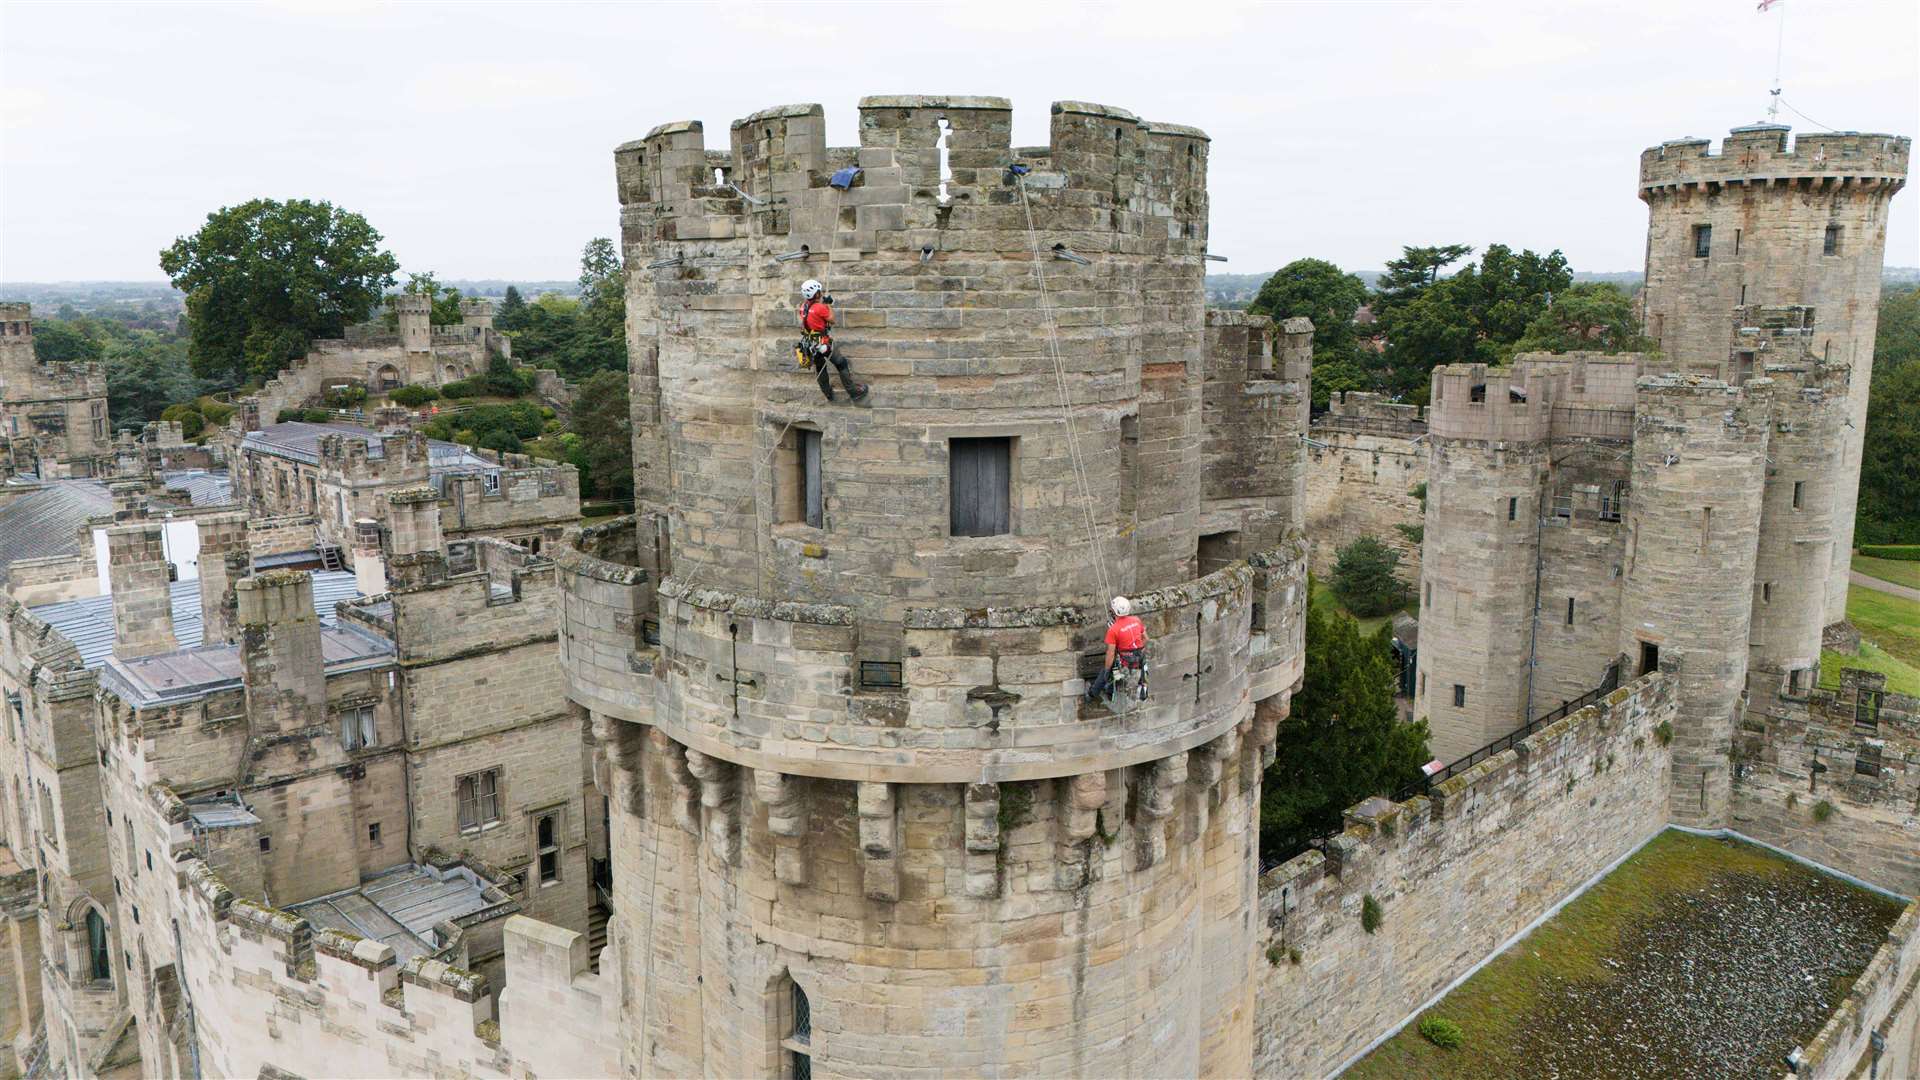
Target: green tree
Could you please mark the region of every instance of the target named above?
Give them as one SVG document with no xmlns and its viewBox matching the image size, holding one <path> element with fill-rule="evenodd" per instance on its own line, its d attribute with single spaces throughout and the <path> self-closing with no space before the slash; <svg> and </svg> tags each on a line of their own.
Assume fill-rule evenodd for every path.
<svg viewBox="0 0 1920 1080">
<path fill-rule="evenodd" d="M 235 383 L 271 377 L 318 338 L 340 336 L 348 324 L 365 319 L 392 282 L 398 264 L 390 252 L 380 250 L 381 236 L 362 216 L 320 201 L 259 199 L 214 211 L 196 234 L 178 239 L 160 255 L 161 266 L 175 287 L 187 294 L 186 308 L 191 332 L 189 355 L 196 375 Z"/>
<path fill-rule="evenodd" d="M 1906 289 L 1883 296 L 1869 399 L 1857 506 L 1856 543 L 1920 543 L 1920 289 Z"/>
<path fill-rule="evenodd" d="M 611 239 L 602 237 L 590 240 L 583 248 L 579 281 L 580 294 L 583 302 L 590 305 L 608 300 L 617 300 L 623 293 L 621 274 L 622 264 L 616 247 Z"/>
<path fill-rule="evenodd" d="M 108 412 L 117 427 L 131 427 L 162 418 L 162 413 L 170 404 L 192 402 L 202 389 L 189 364 L 187 343 L 174 337 L 142 332 L 146 337 L 115 348 L 105 361 L 108 387 Z"/>
<path fill-rule="evenodd" d="M 1372 313 L 1378 318 L 1383 317 L 1390 311 L 1411 302 L 1440 279 L 1441 272 L 1448 266 L 1472 253 L 1471 245 L 1452 244 L 1428 247 L 1405 246 L 1401 257 L 1388 261 L 1384 273 L 1376 280 L 1374 292 L 1370 302 Z"/>
<path fill-rule="evenodd" d="M 71 321 L 60 320 L 37 323 L 34 328 L 34 346 L 36 358 L 41 362 L 88 362 L 101 360 L 105 354 L 104 344 L 88 334 L 85 325 L 86 320 L 82 318 Z"/>
<path fill-rule="evenodd" d="M 1324 359 L 1345 358 L 1352 348 L 1355 333 L 1352 316 L 1367 299 L 1366 285 L 1358 276 L 1343 271 L 1332 262 L 1304 257 L 1281 268 L 1264 283 L 1248 308 L 1251 313 L 1269 316 L 1277 321 L 1304 315 L 1314 322 L 1314 358 L 1316 366 Z"/>
<path fill-rule="evenodd" d="M 460 290 L 440 285 L 434 272 L 409 273 L 409 280 L 403 291 L 408 294 L 427 296 L 430 302 L 430 325 L 459 325 L 463 318 L 460 306 L 463 297 Z"/>
<path fill-rule="evenodd" d="M 1571 271 L 1559 250 L 1543 256 L 1527 250 L 1516 253 L 1504 245 L 1490 245 L 1478 265 L 1469 265 L 1450 277 L 1438 279 L 1421 288 L 1408 299 L 1390 306 L 1379 324 L 1387 344 L 1383 358 L 1389 389 L 1400 396 L 1424 402 L 1432 368 L 1441 364 L 1471 362 L 1498 363 L 1509 357 L 1529 326 L 1547 310 L 1553 297 L 1571 286 Z"/>
<path fill-rule="evenodd" d="M 1292 697 L 1290 713 L 1279 725 L 1275 762 L 1264 775 L 1260 816 L 1262 853 L 1271 857 L 1291 852 L 1313 834 L 1338 827 L 1345 809 L 1372 795 L 1388 795 L 1420 778 L 1422 765 L 1429 760 L 1426 722 L 1401 723 L 1394 700 L 1396 673 L 1385 626 L 1378 635 L 1363 635 L 1354 619 L 1311 601 L 1307 611 L 1305 675 L 1301 689 Z"/>
<path fill-rule="evenodd" d="M 1584 350 L 1612 353 L 1631 351 L 1651 351 L 1657 347 L 1655 342 L 1642 335 L 1630 295 L 1610 282 L 1583 282 L 1573 284 L 1553 297 L 1548 307 L 1530 323 L 1513 348 L 1514 353 L 1534 351 L 1561 352 Z"/>
<path fill-rule="evenodd" d="M 602 371 L 591 375 L 580 385 L 572 418 L 572 430 L 579 436 L 577 458 L 569 457 L 580 468 L 591 495 L 602 498 L 628 500 L 633 496 L 633 469 L 628 379 L 623 371 Z"/>
<path fill-rule="evenodd" d="M 527 306 L 523 296 L 516 287 L 509 285 L 501 305 L 495 316 L 495 327 L 503 332 L 511 332 L 519 329 L 523 326 Z"/>
<path fill-rule="evenodd" d="M 1403 607 L 1410 598 L 1410 588 L 1397 576 L 1400 554 L 1373 536 L 1363 536 L 1338 549 L 1330 583 L 1332 590 L 1349 610 L 1364 617 L 1386 614 Z"/>
</svg>

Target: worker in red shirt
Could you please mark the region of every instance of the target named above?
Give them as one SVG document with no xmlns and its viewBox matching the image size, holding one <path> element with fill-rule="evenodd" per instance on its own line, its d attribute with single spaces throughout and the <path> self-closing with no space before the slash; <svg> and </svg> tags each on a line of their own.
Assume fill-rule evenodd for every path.
<svg viewBox="0 0 1920 1080">
<path fill-rule="evenodd" d="M 838 370 L 841 384 L 852 400 L 858 401 L 867 396 L 868 386 L 852 381 L 848 362 L 833 345 L 831 332 L 834 316 L 831 297 L 825 293 L 820 282 L 810 279 L 802 285 L 799 315 L 804 338 L 801 348 L 817 369 L 819 386 L 829 403 L 836 397 L 829 383 L 829 362 Z"/>
<path fill-rule="evenodd" d="M 1086 695 L 1086 700 L 1090 703 L 1103 696 L 1110 696 L 1119 672 L 1124 669 L 1138 670 L 1139 676 L 1136 697 L 1143 702 L 1147 696 L 1145 653 L 1147 635 L 1143 622 L 1132 614 L 1132 603 L 1123 595 L 1111 600 L 1110 609 L 1114 617 L 1105 635 L 1106 650 L 1104 665 Z"/>
</svg>

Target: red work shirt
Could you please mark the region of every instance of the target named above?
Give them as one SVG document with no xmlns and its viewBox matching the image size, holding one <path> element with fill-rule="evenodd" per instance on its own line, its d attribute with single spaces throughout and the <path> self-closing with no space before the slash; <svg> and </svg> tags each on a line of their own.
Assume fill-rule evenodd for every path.
<svg viewBox="0 0 1920 1080">
<path fill-rule="evenodd" d="M 806 331 L 813 334 L 824 335 L 830 330 L 834 317 L 831 305 L 824 302 L 816 301 L 806 305 L 802 313 L 802 324 Z"/>
<path fill-rule="evenodd" d="M 1105 638 L 1106 643 L 1121 652 L 1136 651 L 1144 648 L 1146 641 L 1146 633 L 1143 623 L 1139 618 L 1130 615 L 1117 618 L 1111 623 Z"/>
</svg>

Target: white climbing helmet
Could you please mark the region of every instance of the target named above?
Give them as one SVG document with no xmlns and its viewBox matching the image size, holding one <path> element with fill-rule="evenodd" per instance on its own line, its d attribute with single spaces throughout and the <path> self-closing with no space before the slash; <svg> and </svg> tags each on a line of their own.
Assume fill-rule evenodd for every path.
<svg viewBox="0 0 1920 1080">
<path fill-rule="evenodd" d="M 821 283 L 810 278 L 801 285 L 801 295 L 804 300 L 812 300 L 819 296 L 823 290 Z"/>
<path fill-rule="evenodd" d="M 1115 596 L 1110 603 L 1110 609 L 1115 617 L 1124 617 L 1130 615 L 1132 611 L 1132 606 L 1130 600 L 1123 596 Z"/>
</svg>

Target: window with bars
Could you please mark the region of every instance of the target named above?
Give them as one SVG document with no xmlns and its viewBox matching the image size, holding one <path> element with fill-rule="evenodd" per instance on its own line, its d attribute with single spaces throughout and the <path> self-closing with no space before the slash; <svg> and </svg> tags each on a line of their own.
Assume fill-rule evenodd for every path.
<svg viewBox="0 0 1920 1080">
<path fill-rule="evenodd" d="M 1830 225 L 1825 228 L 1823 247 L 1823 255 L 1831 256 L 1840 255 L 1841 225 Z"/>
<path fill-rule="evenodd" d="M 456 785 L 459 827 L 463 830 L 477 829 L 499 821 L 498 768 L 458 777 Z"/>
<path fill-rule="evenodd" d="M 1694 226 L 1692 234 L 1694 251 L 1694 258 L 1709 258 L 1711 250 L 1711 239 L 1712 229 L 1711 225 L 1702 224 Z"/>
<path fill-rule="evenodd" d="M 343 749 L 349 752 L 373 746 L 377 742 L 374 721 L 374 709 L 371 705 L 340 712 L 340 738 Z"/>
<path fill-rule="evenodd" d="M 1618 523 L 1622 519 L 1628 491 L 1626 482 L 1616 481 L 1600 496 L 1599 520 Z"/>
<path fill-rule="evenodd" d="M 558 811 L 540 815 L 536 820 L 535 828 L 538 880 L 542 884 L 560 881 L 560 846 L 559 842 L 560 828 Z"/>
<path fill-rule="evenodd" d="M 859 674 L 861 686 L 866 689 L 898 689 L 903 687 L 902 662 L 890 661 L 862 660 L 860 664 Z"/>
<path fill-rule="evenodd" d="M 1465 707 L 1466 703 L 1466 687 L 1462 684 L 1453 684 L 1453 703 L 1454 707 Z"/>
<path fill-rule="evenodd" d="M 1857 750 L 1855 762 L 1855 772 L 1859 775 L 1877 778 L 1881 775 L 1883 762 L 1881 746 L 1866 745 Z"/>
<path fill-rule="evenodd" d="M 790 1068 L 789 1073 L 792 1080 L 811 1080 L 811 1014 L 810 1003 L 804 990 L 796 983 L 791 983 L 789 1006 L 791 1024 L 787 1038 L 782 1040 L 782 1046 L 788 1051 Z"/>
</svg>

